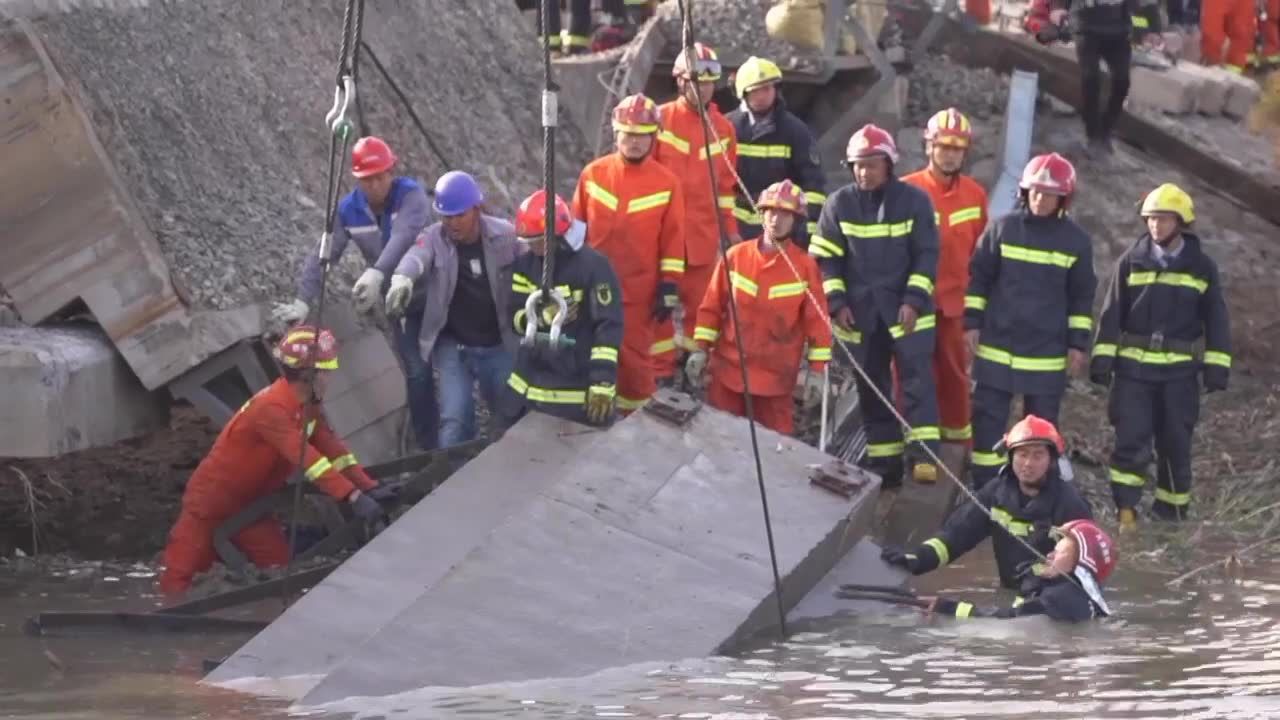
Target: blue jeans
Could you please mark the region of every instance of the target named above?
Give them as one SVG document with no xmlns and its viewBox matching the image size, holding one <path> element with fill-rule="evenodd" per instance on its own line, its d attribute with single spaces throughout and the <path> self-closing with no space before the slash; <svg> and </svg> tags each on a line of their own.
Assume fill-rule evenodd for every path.
<svg viewBox="0 0 1280 720">
<path fill-rule="evenodd" d="M 480 394 L 489 410 L 492 424 L 497 423 L 500 413 L 499 402 L 505 385 L 512 370 L 514 359 L 501 344 L 490 347 L 474 347 L 461 345 L 449 335 L 441 335 L 432 351 L 432 362 L 439 371 L 441 378 L 440 398 L 441 404 L 441 419 L 439 437 L 439 447 L 444 448 L 473 440 L 476 436 L 475 407 L 473 388 L 478 384 Z"/>
<path fill-rule="evenodd" d="M 403 320 L 403 329 L 398 321 L 390 322 L 393 336 L 406 373 L 406 392 L 411 421 L 416 442 L 421 450 L 431 450 L 437 447 L 439 416 L 435 386 L 430 365 L 422 356 L 419 345 L 419 337 L 422 325 L 423 306 L 419 305 L 407 310 Z"/>
</svg>

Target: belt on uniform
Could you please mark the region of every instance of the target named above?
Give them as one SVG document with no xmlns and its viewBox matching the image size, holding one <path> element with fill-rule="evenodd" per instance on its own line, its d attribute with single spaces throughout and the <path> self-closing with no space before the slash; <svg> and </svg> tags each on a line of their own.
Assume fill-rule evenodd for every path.
<svg viewBox="0 0 1280 720">
<path fill-rule="evenodd" d="M 1150 335 L 1142 335 L 1127 333 L 1122 333 L 1120 339 L 1121 347 L 1135 348 L 1146 351 L 1159 352 L 1168 352 L 1198 356 L 1200 351 L 1198 343 L 1194 342 L 1165 337 L 1162 332 L 1157 332 Z"/>
</svg>

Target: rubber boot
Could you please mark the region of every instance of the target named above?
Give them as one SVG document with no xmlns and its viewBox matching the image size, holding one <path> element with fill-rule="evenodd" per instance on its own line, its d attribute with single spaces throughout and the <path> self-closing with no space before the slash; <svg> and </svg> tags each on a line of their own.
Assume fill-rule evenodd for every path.
<svg viewBox="0 0 1280 720">
<path fill-rule="evenodd" d="M 937 466 L 931 462 L 917 460 L 913 466 L 913 470 L 912 475 L 915 482 L 926 484 L 933 484 L 938 481 L 939 471 Z"/>
<path fill-rule="evenodd" d="M 1121 508 L 1118 512 L 1121 533 L 1129 533 L 1136 532 L 1137 528 L 1137 522 L 1136 513 L 1133 508 Z"/>
</svg>

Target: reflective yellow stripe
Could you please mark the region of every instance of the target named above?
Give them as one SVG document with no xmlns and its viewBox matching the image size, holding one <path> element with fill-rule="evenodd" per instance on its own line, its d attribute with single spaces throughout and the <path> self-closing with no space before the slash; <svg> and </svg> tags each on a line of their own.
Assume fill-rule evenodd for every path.
<svg viewBox="0 0 1280 720">
<path fill-rule="evenodd" d="M 933 441 L 941 440 L 941 432 L 939 426 L 914 426 L 908 434 L 908 440 L 920 442 Z"/>
<path fill-rule="evenodd" d="M 868 239 L 887 237 L 902 237 L 910 234 L 913 227 L 913 219 L 898 223 L 882 223 L 862 224 L 847 222 L 840 222 L 840 229 L 847 236 Z"/>
<path fill-rule="evenodd" d="M 1026 600 L 1025 597 L 1019 595 L 1015 597 L 1012 603 L 1012 607 L 1016 608 L 1024 604 Z"/>
<path fill-rule="evenodd" d="M 780 284 L 770 287 L 767 295 L 768 299 L 775 299 L 804 295 L 807 285 L 803 282 L 790 283 Z"/>
<path fill-rule="evenodd" d="M 578 404 L 585 403 L 586 397 L 586 392 L 582 390 L 568 390 L 550 389 L 531 386 L 520 376 L 513 372 L 508 379 L 508 384 L 515 392 L 532 401 L 553 404 Z"/>
<path fill-rule="evenodd" d="M 879 458 L 894 457 L 902 455 L 905 449 L 905 444 L 902 442 L 890 442 L 888 443 L 869 443 L 867 446 L 867 456 L 873 458 Z"/>
<path fill-rule="evenodd" d="M 670 146 L 674 149 L 684 154 L 689 154 L 690 150 L 690 145 L 688 141 L 666 130 L 662 130 L 658 136 L 658 141 L 666 144 Z"/>
<path fill-rule="evenodd" d="M 673 258 L 662 258 L 660 262 L 660 272 L 681 273 L 685 272 L 686 264 L 683 259 Z"/>
<path fill-rule="evenodd" d="M 733 287 L 753 297 L 757 295 L 758 291 L 758 287 L 756 283 L 735 271 L 731 271 L 730 274 L 731 283 Z"/>
<path fill-rule="evenodd" d="M 830 278 L 823 281 L 823 289 L 826 294 L 838 291 L 846 291 L 846 284 L 842 278 Z"/>
<path fill-rule="evenodd" d="M 936 315 L 931 315 L 933 314 L 918 318 L 912 331 L 914 333 L 934 328 L 936 327 Z M 901 325 L 897 324 L 889 328 L 891 336 L 895 339 L 899 339 L 903 337 L 907 334 Z"/>
<path fill-rule="evenodd" d="M 849 343 L 860 344 L 861 340 L 861 335 L 860 331 L 854 330 L 846 330 L 837 324 L 833 324 L 833 329 L 835 337 L 840 340 Z"/>
<path fill-rule="evenodd" d="M 935 225 L 941 226 L 942 222 L 940 213 L 935 211 L 934 213 Z"/>
<path fill-rule="evenodd" d="M 832 351 L 831 347 L 811 347 L 808 352 L 807 359 L 812 362 L 830 361 L 832 358 Z"/>
<path fill-rule="evenodd" d="M 562 42 L 569 46 L 586 47 L 590 47 L 591 38 L 587 36 L 570 34 L 565 31 L 562 35 Z"/>
<path fill-rule="evenodd" d="M 338 458 L 332 462 L 333 471 L 340 472 L 350 467 L 358 465 L 358 461 L 356 457 L 353 453 L 348 453 Z"/>
<path fill-rule="evenodd" d="M 810 245 L 809 250 L 810 254 L 819 257 L 835 258 L 844 256 L 845 252 L 844 248 L 820 235 L 815 234 L 810 236 Z"/>
<path fill-rule="evenodd" d="M 1232 357 L 1227 353 L 1216 351 L 1205 351 L 1203 360 L 1206 364 L 1217 365 L 1226 368 L 1230 368 L 1232 364 Z"/>
<path fill-rule="evenodd" d="M 618 358 L 618 349 L 614 347 L 604 346 L 593 346 L 590 357 L 591 360 L 600 360 L 617 363 Z"/>
<path fill-rule="evenodd" d="M 655 341 L 651 346 L 650 351 L 650 355 L 660 355 L 669 352 L 674 352 L 676 345 L 674 338 L 667 338 L 667 339 Z"/>
<path fill-rule="evenodd" d="M 738 157 L 789 159 L 792 153 L 792 148 L 788 145 L 770 145 L 747 143 L 743 143 L 738 146 Z"/>
<path fill-rule="evenodd" d="M 993 507 L 991 511 L 992 519 L 1012 535 L 1019 537 L 1024 537 L 1030 534 L 1032 527 L 1030 523 L 1023 521 L 1015 520 L 1013 516 L 1006 510 L 1000 507 Z"/>
<path fill-rule="evenodd" d="M 1186 506 L 1190 504 L 1191 500 L 1191 493 L 1178 493 L 1167 490 L 1163 488 L 1156 488 L 1155 493 L 1155 500 L 1171 505 L 1178 506 Z"/>
<path fill-rule="evenodd" d="M 963 601 L 957 603 L 955 611 L 955 617 L 959 619 L 966 619 L 971 617 L 974 607 L 971 603 Z"/>
<path fill-rule="evenodd" d="M 1003 460 L 1002 456 L 994 452 L 978 451 L 972 451 L 972 462 L 975 466 L 988 467 L 998 467 L 1003 464 Z"/>
<path fill-rule="evenodd" d="M 618 394 L 616 397 L 616 407 L 622 410 L 635 410 L 640 408 L 647 404 L 649 398 L 634 399 Z"/>
<path fill-rule="evenodd" d="M 1243 74 L 1244 68 L 1240 66 L 1232 64 L 1224 64 L 1223 66 L 1226 70 L 1235 74 Z"/>
<path fill-rule="evenodd" d="M 1178 287 L 1184 287 L 1195 290 L 1200 293 L 1204 293 L 1208 286 L 1208 281 L 1186 273 L 1146 271 L 1142 272 L 1131 272 L 1127 278 L 1127 285 L 1132 286 L 1142 286 L 1154 284 L 1160 284 Z"/>
<path fill-rule="evenodd" d="M 942 426 L 941 431 L 942 439 L 949 441 L 962 441 L 972 439 L 972 425 L 967 425 L 957 428 Z"/>
<path fill-rule="evenodd" d="M 1128 472 L 1112 467 L 1108 469 L 1111 483 L 1141 488 L 1145 485 L 1145 478 L 1140 475 Z"/>
<path fill-rule="evenodd" d="M 808 204 L 813 205 L 820 206 L 824 204 L 827 196 L 823 193 L 814 191 L 806 191 L 804 195 Z"/>
<path fill-rule="evenodd" d="M 762 216 L 758 213 L 746 208 L 735 206 L 733 210 L 733 214 L 736 219 L 741 222 L 757 225 L 762 224 Z"/>
<path fill-rule="evenodd" d="M 514 273 L 512 277 L 512 287 L 513 291 L 526 294 L 530 294 L 537 290 L 537 285 L 524 275 L 520 273 Z"/>
<path fill-rule="evenodd" d="M 912 273 L 909 277 L 907 283 L 907 287 L 915 287 L 921 290 L 928 295 L 932 295 L 934 288 L 934 284 L 930 278 L 924 275 Z"/>
<path fill-rule="evenodd" d="M 307 423 L 306 428 L 306 437 L 310 438 L 314 434 L 317 424 L 316 420 L 312 420 Z"/>
<path fill-rule="evenodd" d="M 1150 351 L 1131 347 L 1121 347 L 1117 353 L 1119 357 L 1146 364 L 1159 365 L 1168 365 L 1194 361 L 1194 356 L 1180 353 Z"/>
<path fill-rule="evenodd" d="M 949 550 L 945 542 L 940 539 L 935 537 L 925 541 L 923 545 L 932 548 L 938 559 L 938 564 L 940 567 L 949 564 L 950 558 Z"/>
<path fill-rule="evenodd" d="M 1008 244 L 1001 244 L 1001 257 L 1024 262 L 1068 268 L 1072 267 L 1077 260 L 1076 256 L 1056 251 L 1046 251 Z"/>
<path fill-rule="evenodd" d="M 980 220 L 982 213 L 982 208 L 979 206 L 972 206 L 957 210 L 951 213 L 948 218 L 948 225 L 953 227 L 966 222 Z"/>
<path fill-rule="evenodd" d="M 315 369 L 330 370 L 338 369 L 339 364 L 337 359 L 327 360 L 317 361 L 314 365 Z"/>
<path fill-rule="evenodd" d="M 1145 29 L 1149 27 L 1149 22 L 1147 18 L 1139 15 L 1133 15 L 1131 19 L 1132 21 L 1132 26 L 1135 28 Z"/>
<path fill-rule="evenodd" d="M 672 195 L 671 191 L 661 191 L 650 195 L 633 199 L 629 201 L 627 209 L 627 214 L 640 212 L 669 204 Z"/>
<path fill-rule="evenodd" d="M 721 138 L 720 140 L 709 144 L 701 149 L 699 155 L 700 159 L 706 159 L 710 156 L 715 156 L 726 152 L 730 142 L 730 138 Z"/>
<path fill-rule="evenodd" d="M 694 340 L 698 341 L 715 342 L 719 336 L 719 332 L 717 329 L 709 328 L 702 326 L 696 326 L 694 332 Z"/>
<path fill-rule="evenodd" d="M 733 210 L 735 206 L 734 196 L 730 195 L 723 195 L 718 197 L 718 207 L 721 209 Z"/>
<path fill-rule="evenodd" d="M 322 457 L 310 466 L 305 472 L 307 479 L 313 481 L 324 475 L 332 469 L 332 462 L 327 458 Z"/>
<path fill-rule="evenodd" d="M 987 304 L 987 300 L 985 297 L 972 295 L 965 295 L 965 309 L 984 310 Z"/>
<path fill-rule="evenodd" d="M 1091 316 L 1073 315 L 1068 317 L 1068 325 L 1069 329 L 1089 331 L 1092 329 L 1092 320 Z"/>
<path fill-rule="evenodd" d="M 600 202 L 612 211 L 617 211 L 619 202 L 617 197 L 602 187 L 593 180 L 587 180 L 585 188 L 588 196 Z"/>
<path fill-rule="evenodd" d="M 819 227 L 817 222 L 813 221 L 806 222 L 806 232 L 811 236 L 817 233 Z"/>
<path fill-rule="evenodd" d="M 1093 357 L 1115 357 L 1117 353 L 1117 347 L 1115 344 L 1105 343 L 1099 343 L 1094 346 L 1092 354 Z"/>
<path fill-rule="evenodd" d="M 1008 352 L 1000 349 L 980 344 L 977 351 L 977 356 L 985 360 L 1010 367 L 1015 370 L 1042 372 L 1051 372 L 1062 371 L 1066 369 L 1066 357 L 1038 357 L 1015 356 Z"/>
</svg>

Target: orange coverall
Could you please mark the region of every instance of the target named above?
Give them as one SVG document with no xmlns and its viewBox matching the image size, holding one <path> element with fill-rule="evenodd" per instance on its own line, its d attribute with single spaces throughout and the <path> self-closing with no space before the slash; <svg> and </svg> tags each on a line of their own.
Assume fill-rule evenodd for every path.
<svg viewBox="0 0 1280 720">
<path fill-rule="evenodd" d="M 732 237 L 737 234 L 737 223 L 733 215 L 735 182 L 733 172 L 737 157 L 737 140 L 732 124 L 713 104 L 708 109 L 710 124 L 719 142 L 704 135 L 699 112 L 682 98 L 660 105 L 661 129 L 653 156 L 676 175 L 683 183 L 685 210 L 684 232 L 686 251 L 685 273 L 680 285 L 680 300 L 684 311 L 682 336 L 687 350 L 691 347 L 697 309 L 702 301 L 718 256 L 720 239 L 715 211 L 723 217 L 726 233 Z M 675 334 L 672 322 L 668 320 L 659 327 L 653 349 L 658 377 L 670 377 L 675 369 Z M 709 153 L 716 178 L 716 190 L 711 191 L 706 165 Z"/>
<path fill-rule="evenodd" d="M 587 243 L 607 257 L 620 282 L 623 311 L 623 337 L 618 360 L 617 403 L 619 410 L 626 412 L 640 407 L 655 391 L 654 361 L 650 354 L 657 324 L 652 315 L 659 282 L 672 282 L 678 287 L 685 270 L 685 246 L 683 232 L 685 209 L 681 184 L 674 174 L 650 156 L 638 163 L 627 162 L 618 152 L 592 161 L 582 172 L 573 199 L 573 215 L 587 224 Z"/>
<path fill-rule="evenodd" d="M 1264 22 L 1260 20 L 1260 33 L 1262 37 L 1262 46 L 1261 67 L 1270 68 L 1280 67 L 1280 0 L 1267 0 L 1266 7 L 1267 18 Z"/>
<path fill-rule="evenodd" d="M 970 381 L 966 368 L 967 363 L 964 334 L 964 296 L 969 283 L 969 265 L 977 242 L 987 223 L 988 201 L 986 191 L 972 178 L 960 174 L 949 187 L 926 168 L 903 177 L 903 181 L 919 188 L 928 194 L 935 209 L 935 220 L 939 231 L 940 249 L 934 295 L 937 311 L 936 340 L 933 363 L 942 441 L 972 445 L 970 394 Z"/>
<path fill-rule="evenodd" d="M 832 356 L 832 334 L 824 318 L 828 312 L 822 277 L 815 260 L 804 250 L 789 241 L 784 250 L 791 264 L 760 240 L 744 242 L 729 249 L 727 256 L 732 272 L 727 274 L 723 263 L 717 263 L 710 285 L 696 314 L 695 343 L 709 353 L 710 382 L 707 389 L 707 402 L 713 407 L 742 416 L 746 414 L 744 389 L 736 340 L 728 308 L 728 277 L 732 277 L 754 414 L 761 424 L 782 434 L 792 434 L 794 405 L 792 396 L 806 341 L 809 346 L 807 358 L 813 371 L 821 373 Z M 806 292 L 806 287 L 817 300 L 817 308 Z M 792 264 L 802 279 L 797 281 Z"/>
<path fill-rule="evenodd" d="M 1242 73 L 1254 51 L 1257 29 L 1257 9 L 1255 0 L 1202 0 L 1200 21 L 1202 34 L 1201 49 L 1201 63 L 1207 66 L 1222 65 L 1233 72 Z M 1227 44 L 1224 63 L 1223 43 Z"/>
<path fill-rule="evenodd" d="M 256 500 L 284 488 L 301 454 L 303 408 L 292 387 L 282 377 L 250 399 L 221 431 L 212 448 L 194 472 L 185 489 L 180 514 L 169 535 L 164 554 L 165 570 L 159 584 L 162 593 L 172 596 L 187 592 L 195 575 L 211 567 L 215 558 L 214 531 L 223 523 Z M 369 490 L 377 486 L 321 415 L 312 425 L 304 460 L 306 478 L 335 499 L 343 502 L 355 489 Z M 288 562 L 288 545 L 280 522 L 269 515 L 243 529 L 232 541 L 258 567 L 282 566 Z"/>
</svg>

